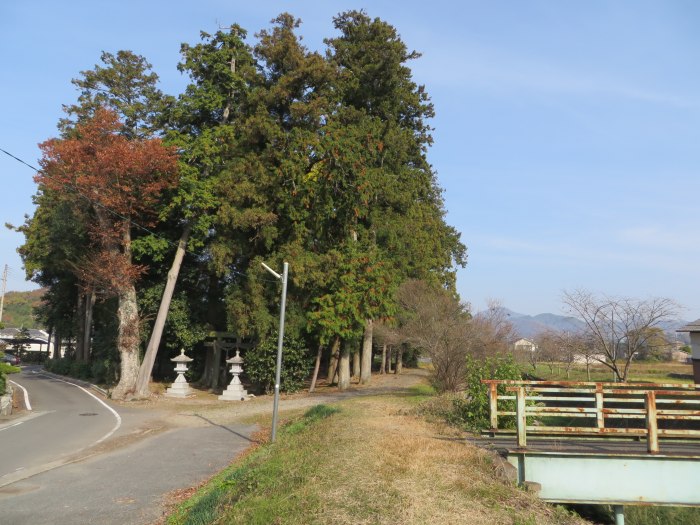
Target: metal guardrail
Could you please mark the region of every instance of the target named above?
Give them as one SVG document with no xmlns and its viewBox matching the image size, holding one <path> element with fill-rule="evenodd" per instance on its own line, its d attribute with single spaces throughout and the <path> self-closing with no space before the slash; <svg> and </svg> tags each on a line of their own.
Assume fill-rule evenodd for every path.
<svg viewBox="0 0 700 525">
<path fill-rule="evenodd" d="M 700 424 L 684 423 L 700 420 L 700 391 L 694 385 L 546 381 L 482 380 L 489 387 L 490 433 L 499 433 L 498 418 L 502 416 L 516 416 L 518 447 L 527 447 L 527 434 L 546 434 L 590 436 L 646 436 L 648 453 L 659 453 L 659 437 L 700 439 Z M 556 425 L 551 422 L 562 418 L 581 418 L 596 419 L 590 426 Z M 627 420 L 643 420 L 645 424 L 634 427 L 622 425 Z M 499 410 L 499 403 L 510 403 L 510 408 Z M 528 418 L 536 423 L 528 426 Z M 675 421 L 670 424 L 659 424 L 667 421 Z M 507 393 L 499 393 L 499 387 Z"/>
</svg>

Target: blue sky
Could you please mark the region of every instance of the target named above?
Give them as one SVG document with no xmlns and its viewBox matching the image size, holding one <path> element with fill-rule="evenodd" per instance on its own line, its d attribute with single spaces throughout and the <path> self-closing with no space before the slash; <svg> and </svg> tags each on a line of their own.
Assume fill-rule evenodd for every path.
<svg viewBox="0 0 700 525">
<path fill-rule="evenodd" d="M 692 1 L 495 1 L 433 2 L 266 1 L 252 2 L 201 0 L 197 2 L 124 0 L 119 2 L 26 0 L 7 0 L 0 4 L 0 48 L 3 57 L 0 87 L 0 147 L 36 165 L 39 143 L 55 135 L 62 104 L 72 103 L 78 95 L 69 80 L 98 62 L 101 51 L 132 50 L 147 57 L 161 78 L 161 90 L 177 95 L 187 82 L 176 70 L 181 42 L 197 43 L 200 29 L 209 32 L 236 22 L 252 35 L 283 10 L 302 18 L 301 33 L 308 48 L 323 49 L 323 38 L 333 35 L 332 16 L 347 9 L 363 8 L 393 24 L 409 47 L 424 54 L 411 64 L 416 81 L 425 85 L 436 107 L 434 145 L 429 155 L 444 191 L 449 223 L 458 228 L 469 251 L 469 265 L 458 273 L 458 292 L 479 311 L 490 297 L 521 313 L 561 312 L 561 291 L 583 288 L 597 293 L 641 298 L 668 296 L 684 306 L 683 319 L 700 319 L 699 233 L 700 168 L 700 4 Z M 20 225 L 32 209 L 31 197 L 35 191 L 31 170 L 0 153 L 1 221 Z M 0 232 L 0 264 L 9 264 L 8 290 L 29 290 L 16 249 L 24 238 L 4 228 Z"/>
</svg>

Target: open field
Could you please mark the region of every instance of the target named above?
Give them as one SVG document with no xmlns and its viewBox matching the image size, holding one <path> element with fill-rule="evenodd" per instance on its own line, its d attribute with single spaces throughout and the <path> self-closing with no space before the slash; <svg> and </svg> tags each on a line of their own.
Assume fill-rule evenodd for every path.
<svg viewBox="0 0 700 525">
<path fill-rule="evenodd" d="M 679 383 L 692 383 L 692 365 L 675 362 L 640 362 L 632 363 L 629 376 L 629 381 L 638 382 Z M 588 381 L 585 365 L 576 365 L 571 368 L 568 376 L 564 365 L 559 363 L 539 363 L 536 369 L 527 365 L 521 365 L 524 372 L 543 380 L 557 380 Z M 590 366 L 591 381 L 612 381 L 613 377 L 612 372 L 607 368 L 601 365 Z"/>
</svg>

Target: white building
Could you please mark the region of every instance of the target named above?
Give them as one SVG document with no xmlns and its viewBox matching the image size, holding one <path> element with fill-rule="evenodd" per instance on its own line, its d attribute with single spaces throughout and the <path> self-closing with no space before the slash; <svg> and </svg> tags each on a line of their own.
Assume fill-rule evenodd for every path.
<svg viewBox="0 0 700 525">
<path fill-rule="evenodd" d="M 532 341 L 527 339 L 521 338 L 514 343 L 514 350 L 517 352 L 535 352 L 538 348 L 537 344 Z"/>
<path fill-rule="evenodd" d="M 11 351 L 12 346 L 19 343 L 25 345 L 25 351 L 32 352 L 46 352 L 48 350 L 51 357 L 53 356 L 53 342 L 49 343 L 49 335 L 46 331 L 37 329 L 27 329 L 28 337 L 22 337 L 20 328 L 6 328 L 0 330 L 0 342 L 7 344 L 7 349 Z"/>
</svg>

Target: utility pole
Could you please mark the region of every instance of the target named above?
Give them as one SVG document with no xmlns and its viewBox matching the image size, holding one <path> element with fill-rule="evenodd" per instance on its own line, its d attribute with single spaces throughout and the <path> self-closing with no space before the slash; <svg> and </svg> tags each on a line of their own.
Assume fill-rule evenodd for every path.
<svg viewBox="0 0 700 525">
<path fill-rule="evenodd" d="M 0 323 L 2 323 L 2 316 L 4 305 L 4 301 L 6 289 L 8 269 L 7 263 L 4 267 L 2 282 L 2 292 L 0 296 Z"/>
</svg>

